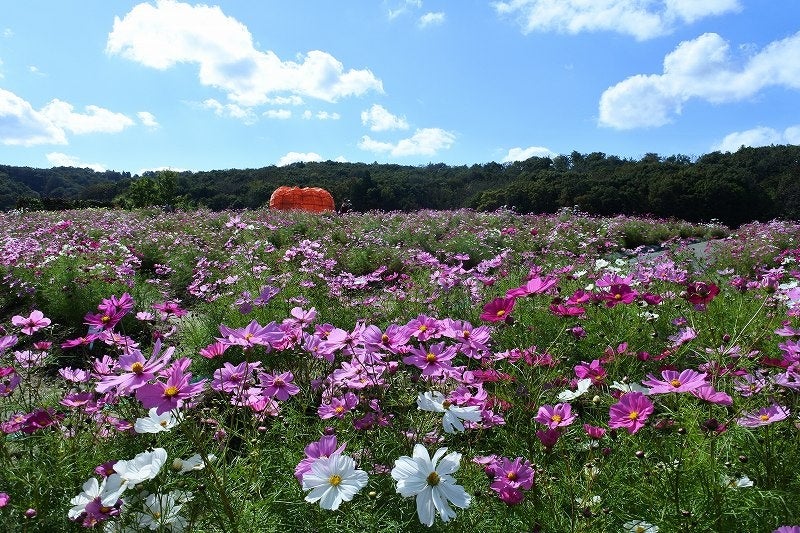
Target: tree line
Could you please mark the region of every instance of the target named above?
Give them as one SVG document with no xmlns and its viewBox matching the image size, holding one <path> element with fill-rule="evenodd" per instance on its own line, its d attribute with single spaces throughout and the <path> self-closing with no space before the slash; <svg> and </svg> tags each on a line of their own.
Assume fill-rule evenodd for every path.
<svg viewBox="0 0 800 533">
<path fill-rule="evenodd" d="M 699 222 L 715 219 L 734 227 L 746 222 L 776 218 L 800 219 L 800 145 L 782 145 L 756 148 L 744 147 L 735 152 L 712 152 L 696 158 L 680 155 L 663 157 L 651 152 L 638 159 L 623 158 L 598 152 L 531 158 L 524 161 L 453 166 L 441 163 L 416 166 L 372 163 L 313 162 L 253 169 L 233 169 L 193 172 L 159 171 L 133 176 L 129 173 L 64 167 L 41 169 L 0 165 L 0 208 L 57 209 L 92 206 L 139 207 L 158 205 L 186 209 L 206 207 L 216 210 L 266 207 L 273 190 L 282 185 L 322 187 L 330 191 L 338 205 L 357 211 L 473 208 L 479 210 L 493 210 L 504 206 L 522 213 L 548 213 L 570 206 L 595 215 L 648 215 Z"/>
</svg>

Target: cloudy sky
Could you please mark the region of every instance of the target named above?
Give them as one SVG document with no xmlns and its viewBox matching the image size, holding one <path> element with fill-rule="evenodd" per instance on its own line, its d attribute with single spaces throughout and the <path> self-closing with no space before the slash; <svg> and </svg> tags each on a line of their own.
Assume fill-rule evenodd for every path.
<svg viewBox="0 0 800 533">
<path fill-rule="evenodd" d="M 800 144 L 800 2 L 793 0 L 214 0 L 204 4 L 173 0 L 127 1 L 0 0 L 0 164 L 40 167 L 77 166 L 133 172 L 163 168 L 198 170 L 259 167 L 317 160 L 410 164 L 445 163 L 453 165 L 520 160 L 535 155 L 600 152 L 637 159 L 649 152 L 698 156 L 715 150 L 734 151 L 741 145 Z"/>
</svg>

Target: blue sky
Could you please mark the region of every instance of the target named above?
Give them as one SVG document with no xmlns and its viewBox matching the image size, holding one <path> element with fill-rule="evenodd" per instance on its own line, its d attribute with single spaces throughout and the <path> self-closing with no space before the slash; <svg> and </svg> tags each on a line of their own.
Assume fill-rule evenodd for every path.
<svg viewBox="0 0 800 533">
<path fill-rule="evenodd" d="M 0 163 L 45 168 L 64 165 L 133 172 L 160 169 L 196 170 L 250 168 L 318 160 L 411 164 L 444 163 L 455 165 L 519 160 L 536 155 L 600 152 L 637 159 L 649 152 L 698 156 L 715 150 L 734 151 L 741 145 L 800 144 L 800 2 L 789 0 L 216 0 L 203 4 L 173 0 L 125 1 L 0 0 Z"/>
</svg>

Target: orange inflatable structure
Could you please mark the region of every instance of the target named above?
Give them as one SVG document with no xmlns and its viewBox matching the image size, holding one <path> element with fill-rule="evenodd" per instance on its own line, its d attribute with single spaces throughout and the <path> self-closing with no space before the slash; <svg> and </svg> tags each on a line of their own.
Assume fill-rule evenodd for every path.
<svg viewBox="0 0 800 533">
<path fill-rule="evenodd" d="M 270 198 L 269 205 L 270 209 L 285 210 L 299 210 L 317 213 L 335 210 L 335 204 L 332 195 L 327 191 L 321 188 L 313 187 L 297 187 L 281 186 L 273 192 Z"/>
</svg>

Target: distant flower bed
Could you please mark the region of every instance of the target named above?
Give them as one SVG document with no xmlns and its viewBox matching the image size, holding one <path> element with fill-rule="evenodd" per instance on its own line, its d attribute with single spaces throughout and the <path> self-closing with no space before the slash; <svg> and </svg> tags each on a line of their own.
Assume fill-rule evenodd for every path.
<svg viewBox="0 0 800 533">
<path fill-rule="evenodd" d="M 783 221 L 747 225 L 734 232 L 720 226 L 629 217 L 599 218 L 568 210 L 553 215 L 521 216 L 510 211 L 320 214 L 269 211 L 187 212 L 89 210 L 1 214 L 0 245 L 0 428 L 4 434 L 0 475 L 0 522 L 5 530 L 208 531 L 408 531 L 428 529 L 491 531 L 794 531 L 800 529 L 800 401 L 800 225 Z"/>
</svg>

